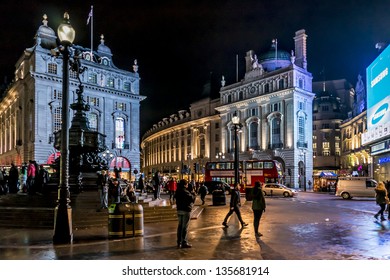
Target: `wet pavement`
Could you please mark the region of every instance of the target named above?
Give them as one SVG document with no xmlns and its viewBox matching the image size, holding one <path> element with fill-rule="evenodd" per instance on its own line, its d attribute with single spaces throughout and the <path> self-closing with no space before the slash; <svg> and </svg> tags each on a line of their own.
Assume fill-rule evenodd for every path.
<svg viewBox="0 0 390 280">
<path fill-rule="evenodd" d="M 196 260 L 209 259 L 220 260 L 227 259 L 231 260 L 236 259 L 262 259 L 260 246 L 257 242 L 252 227 L 241 228 L 236 217 L 232 216 L 229 222 L 230 226 L 226 229 L 220 224 L 228 211 L 228 206 L 219 206 L 205 205 L 203 211 L 199 217 L 190 221 L 189 241 L 194 247 L 189 249 L 176 249 L 176 221 L 164 222 L 144 225 L 144 235 L 140 237 L 108 238 L 108 227 L 97 227 L 86 229 L 73 229 L 73 243 L 64 245 L 52 245 L 52 239 L 53 231 L 38 229 L 8 229 L 0 228 L 0 259 L 7 260 L 49 260 L 64 259 L 87 260 L 149 260 L 158 259 L 167 260 L 171 259 L 186 260 Z M 249 208 L 242 213 L 250 219 Z M 212 204 L 208 200 L 206 204 Z"/>
<path fill-rule="evenodd" d="M 251 202 L 244 202 L 241 209 L 243 218 L 250 225 L 242 229 L 234 213 L 231 217 L 228 228 L 224 228 L 221 223 L 228 210 L 228 206 L 212 206 L 210 196 L 207 202 L 201 215 L 190 222 L 189 241 L 194 247 L 189 249 L 176 249 L 176 221 L 150 224 L 144 224 L 144 236 L 112 239 L 108 237 L 108 227 L 99 227 L 73 230 L 73 244 L 53 245 L 52 240 L 53 230 L 31 229 L 10 229 L 0 228 L 0 260 L 7 260 L 263 260 L 390 260 L 390 221 L 376 222 L 373 218 L 375 207 L 366 211 L 360 211 L 350 208 L 340 213 L 340 206 L 330 208 L 322 214 L 324 206 L 313 200 L 313 194 L 306 194 L 296 198 L 283 199 L 267 198 L 267 210 L 262 219 L 260 229 L 264 235 L 259 239 L 255 239 L 252 222 Z M 340 201 L 329 201 L 339 206 Z"/>
</svg>

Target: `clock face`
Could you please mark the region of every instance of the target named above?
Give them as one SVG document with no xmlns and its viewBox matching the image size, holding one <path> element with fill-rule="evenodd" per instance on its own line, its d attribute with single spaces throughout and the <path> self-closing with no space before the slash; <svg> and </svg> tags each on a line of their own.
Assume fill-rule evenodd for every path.
<svg viewBox="0 0 390 280">
<path fill-rule="evenodd" d="M 254 86 L 250 88 L 250 94 L 254 94 L 256 92 L 256 88 Z"/>
</svg>

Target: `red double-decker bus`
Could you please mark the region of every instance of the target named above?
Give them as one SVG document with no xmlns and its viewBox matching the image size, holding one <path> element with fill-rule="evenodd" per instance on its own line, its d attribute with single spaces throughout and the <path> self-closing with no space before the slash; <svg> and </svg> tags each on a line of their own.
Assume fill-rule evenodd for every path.
<svg viewBox="0 0 390 280">
<path fill-rule="evenodd" d="M 245 192 L 245 188 L 252 188 L 255 182 L 259 181 L 263 183 L 275 182 L 275 183 L 279 182 L 282 177 L 282 172 L 281 165 L 278 161 L 272 160 L 249 160 L 245 161 L 239 161 L 239 169 L 240 183 L 242 187 L 240 191 Z M 221 181 L 233 186 L 234 182 L 234 161 L 217 161 L 213 162 L 207 162 L 205 168 L 205 181 Z"/>
</svg>

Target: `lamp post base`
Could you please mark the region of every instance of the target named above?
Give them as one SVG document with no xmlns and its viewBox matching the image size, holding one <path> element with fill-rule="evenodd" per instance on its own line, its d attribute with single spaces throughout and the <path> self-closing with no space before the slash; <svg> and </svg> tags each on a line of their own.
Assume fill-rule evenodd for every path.
<svg viewBox="0 0 390 280">
<path fill-rule="evenodd" d="M 58 206 L 55 208 L 54 223 L 54 228 L 53 243 L 56 244 L 67 244 L 72 243 L 73 239 L 72 224 L 72 209 L 69 207 Z"/>
</svg>

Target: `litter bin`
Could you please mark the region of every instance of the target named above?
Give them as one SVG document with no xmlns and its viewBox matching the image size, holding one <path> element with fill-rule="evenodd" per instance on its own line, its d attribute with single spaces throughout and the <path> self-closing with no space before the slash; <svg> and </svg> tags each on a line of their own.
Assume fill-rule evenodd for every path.
<svg viewBox="0 0 390 280">
<path fill-rule="evenodd" d="M 109 215 L 108 220 L 108 233 L 109 237 L 128 237 L 143 236 L 144 228 L 143 208 L 142 205 L 134 203 L 116 203 L 110 205 L 108 211 Z"/>
<path fill-rule="evenodd" d="M 212 198 L 213 206 L 220 205 L 226 205 L 226 195 L 224 190 L 217 189 L 212 192 Z"/>
</svg>

